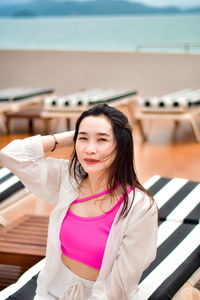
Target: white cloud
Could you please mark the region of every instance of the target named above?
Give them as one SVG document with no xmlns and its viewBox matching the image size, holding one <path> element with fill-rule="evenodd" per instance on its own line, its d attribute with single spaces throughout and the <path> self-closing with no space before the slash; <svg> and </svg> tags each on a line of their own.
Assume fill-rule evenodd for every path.
<svg viewBox="0 0 200 300">
<path fill-rule="evenodd" d="M 183 7 L 200 6 L 200 0 L 127 0 L 133 2 L 137 2 L 149 5 L 160 7 L 171 5 L 174 6 Z"/>
</svg>

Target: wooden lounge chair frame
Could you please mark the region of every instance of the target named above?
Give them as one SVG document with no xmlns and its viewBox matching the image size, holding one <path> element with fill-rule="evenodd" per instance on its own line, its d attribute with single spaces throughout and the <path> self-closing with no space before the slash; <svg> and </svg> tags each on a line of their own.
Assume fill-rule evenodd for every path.
<svg viewBox="0 0 200 300">
<path fill-rule="evenodd" d="M 194 108 L 186 109 L 182 111 L 156 111 L 151 110 L 149 111 L 140 109 L 142 108 L 137 107 L 137 108 L 134 115 L 135 120 L 135 124 L 138 125 L 143 141 L 147 141 L 147 135 L 144 131 L 142 121 L 147 120 L 152 120 L 150 121 L 157 120 L 163 120 L 174 121 L 175 123 L 175 129 L 177 126 L 179 121 L 187 121 L 190 125 L 192 129 L 196 142 L 200 143 L 200 131 L 198 127 L 197 121 L 196 121 L 200 114 L 200 108 L 198 107 Z"/>
<path fill-rule="evenodd" d="M 15 112 L 19 112 L 21 109 L 25 109 L 36 105 L 40 105 L 43 103 L 45 96 L 51 95 L 54 91 L 53 89 L 49 89 L 43 90 L 42 89 L 12 88 L 13 89 L 0 90 L 0 131 L 2 131 L 2 133 L 7 133 L 6 118 L 7 113 Z"/>
</svg>

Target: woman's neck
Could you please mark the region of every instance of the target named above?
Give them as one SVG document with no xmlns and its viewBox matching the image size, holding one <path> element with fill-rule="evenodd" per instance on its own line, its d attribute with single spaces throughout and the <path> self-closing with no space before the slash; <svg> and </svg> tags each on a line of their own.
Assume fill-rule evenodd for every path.
<svg viewBox="0 0 200 300">
<path fill-rule="evenodd" d="M 92 175 L 88 175 L 88 183 L 87 181 L 88 185 L 88 186 L 92 193 L 96 194 L 105 190 L 108 188 L 107 185 L 108 181 L 107 183 L 107 178 L 103 177 L 101 178 L 96 176 L 96 177 Z"/>
</svg>

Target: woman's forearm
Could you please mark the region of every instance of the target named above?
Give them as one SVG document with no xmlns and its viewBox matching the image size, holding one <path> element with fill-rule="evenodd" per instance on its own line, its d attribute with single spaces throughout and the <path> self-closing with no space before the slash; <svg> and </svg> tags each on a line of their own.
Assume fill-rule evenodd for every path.
<svg viewBox="0 0 200 300">
<path fill-rule="evenodd" d="M 59 133 L 54 134 L 55 137 L 55 138 L 53 136 L 51 135 L 42 136 L 42 142 L 44 150 L 44 152 L 48 152 L 54 149 L 55 143 L 55 139 L 57 140 L 58 144 L 56 144 L 56 149 L 73 146 L 73 143 L 74 131 L 69 131 L 65 132 Z"/>
</svg>

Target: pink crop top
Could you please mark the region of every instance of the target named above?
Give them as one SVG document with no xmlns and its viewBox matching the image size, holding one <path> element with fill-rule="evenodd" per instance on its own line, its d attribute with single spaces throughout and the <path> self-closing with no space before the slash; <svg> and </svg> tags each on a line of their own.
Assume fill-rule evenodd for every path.
<svg viewBox="0 0 200 300">
<path fill-rule="evenodd" d="M 103 257 L 108 236 L 113 222 L 117 212 L 120 206 L 124 199 L 123 195 L 116 204 L 107 212 L 99 216 L 95 217 L 82 217 L 76 215 L 69 209 L 62 223 L 60 233 L 61 249 L 64 255 L 70 258 L 80 262 L 96 269 L 100 269 L 101 267 Z M 73 201 L 72 203 L 77 203 L 89 200 L 94 197 L 92 196 Z M 127 193 L 130 193 L 133 189 L 132 187 L 128 189 Z M 102 195 L 108 193 L 108 190 L 101 193 Z M 101 195 L 99 194 L 96 197 Z"/>
</svg>

